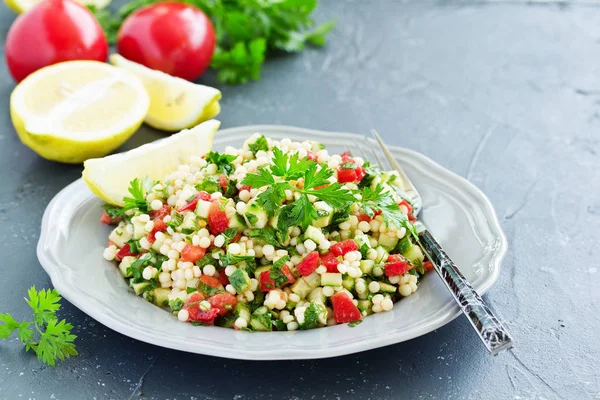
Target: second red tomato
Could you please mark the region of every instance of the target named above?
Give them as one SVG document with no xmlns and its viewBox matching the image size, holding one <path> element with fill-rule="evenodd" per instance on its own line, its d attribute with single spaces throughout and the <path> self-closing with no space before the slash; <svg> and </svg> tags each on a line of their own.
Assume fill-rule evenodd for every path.
<svg viewBox="0 0 600 400">
<path fill-rule="evenodd" d="M 213 26 L 210 20 L 201 10 L 189 5 L 173 2 L 165 2 L 150 5 L 139 10 L 129 16 L 124 22 L 118 34 L 117 48 L 119 53 L 130 60 L 187 80 L 196 80 L 209 66 L 215 47 L 216 40 Z"/>
</svg>

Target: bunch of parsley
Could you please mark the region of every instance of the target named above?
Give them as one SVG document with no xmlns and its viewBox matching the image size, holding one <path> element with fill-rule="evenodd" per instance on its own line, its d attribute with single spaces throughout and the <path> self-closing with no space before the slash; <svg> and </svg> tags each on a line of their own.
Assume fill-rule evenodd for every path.
<svg viewBox="0 0 600 400">
<path fill-rule="evenodd" d="M 335 26 L 336 20 L 329 21 L 315 27 L 311 14 L 317 6 L 318 0 L 179 0 L 179 1 L 198 7 L 211 19 L 216 31 L 217 45 L 210 67 L 218 71 L 217 77 L 220 82 L 232 84 L 246 83 L 249 79 L 258 80 L 266 55 L 273 51 L 296 52 L 302 51 L 307 43 L 318 46 L 325 45 L 327 33 Z M 92 6 L 90 8 L 105 31 L 110 43 L 115 43 L 118 30 L 126 17 L 141 7 L 158 2 L 163 0 L 132 0 L 113 13 L 107 10 L 97 10 Z"/>
<path fill-rule="evenodd" d="M 16 330 L 18 337 L 26 346 L 26 351 L 33 350 L 41 362 L 54 367 L 57 359 L 63 360 L 78 354 L 74 342 L 76 336 L 70 333 L 73 327 L 64 320 L 59 321 L 56 314 L 60 307 L 61 296 L 55 289 L 42 290 L 38 292 L 34 286 L 28 290 L 29 297 L 26 301 L 33 311 L 33 321 L 17 321 L 9 314 L 0 314 L 0 339 L 6 339 Z"/>
</svg>

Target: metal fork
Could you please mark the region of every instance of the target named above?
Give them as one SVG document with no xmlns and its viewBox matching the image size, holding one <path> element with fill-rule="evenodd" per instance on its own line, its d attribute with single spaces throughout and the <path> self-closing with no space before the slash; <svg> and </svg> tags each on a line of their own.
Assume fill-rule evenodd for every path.
<svg viewBox="0 0 600 400">
<path fill-rule="evenodd" d="M 504 350 L 510 349 L 513 345 L 512 339 L 510 334 L 470 284 L 423 223 L 418 219 L 413 223 L 419 233 L 418 242 L 424 253 L 430 261 L 463 312 L 467 317 L 487 349 L 493 356 Z M 415 218 L 422 209 L 422 200 L 416 188 L 395 160 L 377 132 L 371 131 L 372 135 L 385 157 L 385 161 L 388 167 L 398 172 L 404 190 L 413 206 L 413 213 Z M 385 165 L 383 161 L 373 149 L 373 145 L 365 136 L 365 143 L 366 147 L 381 166 Z M 365 149 L 361 147 L 361 150 L 365 156 Z"/>
</svg>

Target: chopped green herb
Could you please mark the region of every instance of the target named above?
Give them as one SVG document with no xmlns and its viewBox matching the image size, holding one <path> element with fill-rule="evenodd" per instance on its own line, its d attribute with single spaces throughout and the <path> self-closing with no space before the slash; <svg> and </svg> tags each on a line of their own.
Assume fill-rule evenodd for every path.
<svg viewBox="0 0 600 400">
<path fill-rule="evenodd" d="M 270 279 L 274 281 L 276 288 L 288 282 L 289 280 L 288 276 L 284 273 L 282 269 L 286 262 L 290 260 L 290 257 L 286 255 L 277 260 L 273 265 L 270 270 L 270 274 L 269 275 Z"/>
<path fill-rule="evenodd" d="M 166 225 L 174 229 L 178 227 L 182 224 L 184 216 L 180 213 L 174 210 L 171 216 L 171 219 Z"/>
<path fill-rule="evenodd" d="M 264 135 L 260 135 L 254 142 L 248 145 L 251 152 L 252 152 L 255 156 L 258 151 L 263 151 L 267 152 L 269 150 L 268 143 Z"/>
<path fill-rule="evenodd" d="M 358 321 L 353 321 L 349 323 L 348 324 L 349 327 L 354 327 L 358 325 L 364 321 L 362 320 L 356 320 Z"/>
<path fill-rule="evenodd" d="M 227 175 L 234 171 L 235 167 L 230 163 L 238 157 L 235 155 L 229 155 L 212 151 L 207 154 L 205 158 L 207 162 L 217 165 L 218 171 Z"/>
</svg>

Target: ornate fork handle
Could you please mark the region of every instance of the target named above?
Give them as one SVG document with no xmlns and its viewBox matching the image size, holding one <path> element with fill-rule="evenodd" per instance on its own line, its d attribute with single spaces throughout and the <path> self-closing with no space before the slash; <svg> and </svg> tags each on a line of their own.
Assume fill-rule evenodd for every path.
<svg viewBox="0 0 600 400">
<path fill-rule="evenodd" d="M 446 285 L 473 326 L 486 347 L 492 355 L 496 355 L 502 351 L 513 347 L 512 339 L 509 333 L 483 301 L 429 231 L 425 229 L 419 236 L 421 246 Z M 424 226 L 419 221 L 419 225 Z"/>
</svg>

